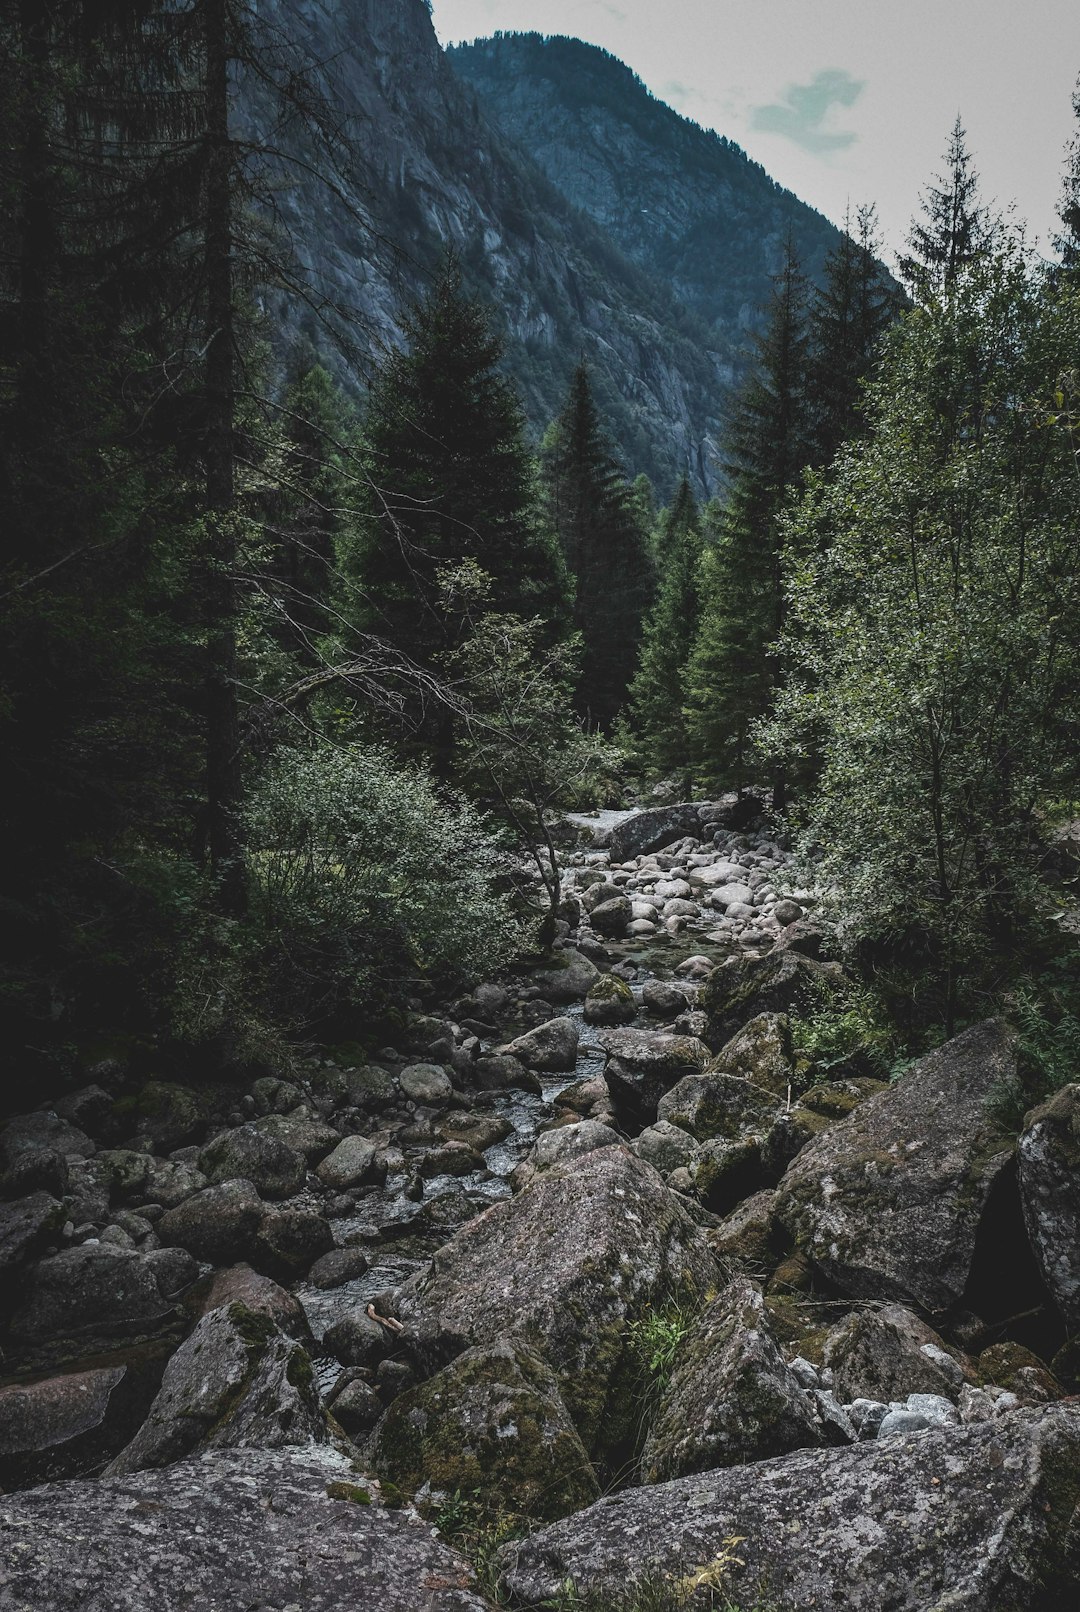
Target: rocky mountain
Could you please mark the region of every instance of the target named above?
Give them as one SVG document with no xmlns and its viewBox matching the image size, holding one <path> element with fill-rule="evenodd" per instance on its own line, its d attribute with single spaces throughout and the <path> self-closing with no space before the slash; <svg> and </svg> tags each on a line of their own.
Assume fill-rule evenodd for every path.
<svg viewBox="0 0 1080 1612">
<path fill-rule="evenodd" d="M 570 41 L 570 62 L 601 65 L 597 105 L 576 110 L 601 130 L 616 127 L 615 89 L 629 92 L 631 125 L 642 129 L 637 145 L 620 134 L 603 177 L 588 182 L 554 154 L 574 142 L 574 119 L 562 117 L 562 133 L 533 160 L 528 122 L 498 127 L 480 76 L 489 45 L 447 56 L 438 44 L 425 0 L 334 0 L 302 6 L 270 0 L 264 14 L 294 40 L 305 58 L 323 63 L 322 87 L 340 113 L 348 144 L 336 195 L 300 171 L 281 185 L 275 208 L 290 230 L 312 293 L 277 310 L 284 322 L 321 344 L 332 306 L 354 309 L 359 323 L 354 359 L 337 367 L 362 376 L 366 360 L 400 339 L 402 313 L 451 247 L 459 254 L 469 285 L 491 302 L 532 426 L 539 433 L 561 404 L 572 369 L 583 354 L 593 366 L 598 398 L 630 472 L 647 471 L 664 496 L 685 467 L 703 492 L 716 484 L 715 450 L 725 398 L 739 370 L 743 330 L 766 291 L 785 229 L 796 218 L 812 243 L 807 259 L 815 266 L 835 231 L 777 187 L 741 154 L 652 101 L 624 67 Z M 650 168 L 650 196 L 661 183 L 664 163 L 683 236 L 689 214 L 704 207 L 714 182 L 697 152 L 715 150 L 736 177 L 727 188 L 736 199 L 742 183 L 769 202 L 734 206 L 728 234 L 737 237 L 717 281 L 741 255 L 747 260 L 729 287 L 695 294 L 690 272 L 675 274 L 660 245 L 647 249 L 611 224 L 612 197 L 630 192 L 636 169 Z M 580 100 L 590 79 L 576 68 L 561 92 L 542 75 L 525 98 L 534 109 Z M 490 41 L 490 79 L 511 71 L 513 41 Z M 253 121 L 260 117 L 256 91 L 246 105 Z M 648 117 L 662 133 L 648 135 Z"/>
<path fill-rule="evenodd" d="M 684 117 L 653 96 L 631 70 L 607 52 L 576 39 L 532 33 L 505 33 L 450 50 L 451 65 L 474 89 L 485 112 L 534 159 L 561 194 L 589 215 L 634 263 L 666 282 L 684 305 L 705 318 L 716 346 L 736 350 L 769 293 L 769 277 L 780 268 L 786 240 L 790 237 L 809 276 L 817 278 L 837 232 L 825 218 L 775 182 L 738 145 Z"/>
</svg>

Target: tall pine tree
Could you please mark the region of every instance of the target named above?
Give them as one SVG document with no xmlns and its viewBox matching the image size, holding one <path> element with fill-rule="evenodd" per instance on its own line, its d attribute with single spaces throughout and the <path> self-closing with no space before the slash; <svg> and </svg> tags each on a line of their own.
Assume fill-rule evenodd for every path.
<svg viewBox="0 0 1080 1612">
<path fill-rule="evenodd" d="M 900 259 L 900 272 L 916 300 L 924 302 L 951 292 L 967 267 L 983 258 L 992 246 L 995 230 L 990 214 L 979 200 L 979 181 L 966 140 L 966 132 L 958 114 L 944 153 L 945 172 L 923 194 L 921 205 L 922 218 L 914 220 L 908 240 L 908 253 Z"/>
<path fill-rule="evenodd" d="M 657 596 L 644 627 L 640 663 L 630 690 L 631 720 L 646 771 L 660 775 L 688 767 L 689 743 L 683 713 L 682 675 L 693 644 L 698 622 L 698 576 L 703 544 L 700 515 L 688 480 L 684 475 L 672 505 L 660 519 L 656 543 L 658 581 Z"/>
<path fill-rule="evenodd" d="M 854 221 L 848 218 L 839 240 L 825 262 L 823 283 L 813 293 L 810 311 L 809 391 L 812 400 L 814 457 L 817 464 L 828 464 L 842 443 L 864 430 L 860 408 L 861 382 L 871 375 L 883 335 L 898 311 L 899 296 L 880 261 L 875 209 L 871 206 L 860 208 Z"/>
</svg>

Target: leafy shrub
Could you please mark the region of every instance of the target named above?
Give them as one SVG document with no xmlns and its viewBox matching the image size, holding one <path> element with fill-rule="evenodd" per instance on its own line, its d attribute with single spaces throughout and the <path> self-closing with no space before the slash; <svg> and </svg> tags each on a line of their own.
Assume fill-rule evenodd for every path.
<svg viewBox="0 0 1080 1612">
<path fill-rule="evenodd" d="M 886 1014 L 875 992 L 867 986 L 857 985 L 841 991 L 823 989 L 816 1004 L 808 1013 L 791 1018 L 792 1042 L 797 1064 L 808 1084 L 836 1073 L 887 1076 L 893 1071 L 901 1051 L 898 1032 Z"/>
</svg>

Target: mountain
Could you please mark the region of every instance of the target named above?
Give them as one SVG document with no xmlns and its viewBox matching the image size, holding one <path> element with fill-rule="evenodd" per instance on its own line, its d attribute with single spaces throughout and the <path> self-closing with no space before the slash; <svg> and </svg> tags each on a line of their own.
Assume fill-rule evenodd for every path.
<svg viewBox="0 0 1080 1612">
<path fill-rule="evenodd" d="M 549 59 L 599 65 L 603 96 L 561 117 L 565 143 L 573 143 L 576 116 L 615 131 L 620 116 L 616 86 L 630 94 L 633 126 L 642 130 L 638 145 L 618 135 L 631 165 L 649 150 L 650 187 L 660 187 L 665 164 L 682 223 L 695 203 L 704 210 L 713 171 L 685 154 L 715 147 L 770 205 L 735 209 L 736 232 L 755 218 L 763 231 L 740 246 L 746 261 L 729 290 L 716 279 L 710 300 L 688 272 L 674 277 L 659 243 L 647 250 L 610 224 L 599 201 L 632 192 L 634 175 L 611 157 L 606 177 L 588 185 L 554 158 L 555 139 L 538 165 L 527 128 L 508 130 L 473 80 L 468 63 L 506 63 L 493 76 L 507 73 L 516 43 L 499 39 L 447 57 L 438 44 L 425 0 L 334 0 L 298 7 L 290 0 L 263 0 L 262 15 L 320 68 L 321 88 L 337 110 L 349 141 L 334 195 L 295 164 L 283 168 L 274 207 L 292 241 L 308 291 L 282 291 L 269 308 L 275 324 L 314 342 L 352 386 L 361 386 L 372 356 L 401 340 L 402 312 L 423 289 L 450 247 L 459 255 L 468 285 L 488 301 L 506 345 L 506 366 L 522 392 L 531 425 L 538 436 L 562 402 L 572 370 L 583 354 L 593 367 L 596 394 L 630 473 L 647 472 L 665 497 L 684 468 L 704 493 L 717 484 L 716 450 L 724 401 L 741 367 L 742 330 L 765 295 L 789 214 L 807 226 L 813 268 L 836 232 L 737 153 L 652 100 L 625 67 L 571 40 Z M 589 76 L 577 64 L 560 89 L 540 74 L 528 104 L 568 105 L 584 95 Z M 351 359 L 333 356 L 325 328 L 343 323 L 338 307 L 355 312 Z M 240 115 L 259 125 L 263 115 L 257 86 L 241 91 Z M 526 56 L 548 62 L 547 46 L 525 35 Z M 663 134 L 646 138 L 651 117 Z"/>
</svg>

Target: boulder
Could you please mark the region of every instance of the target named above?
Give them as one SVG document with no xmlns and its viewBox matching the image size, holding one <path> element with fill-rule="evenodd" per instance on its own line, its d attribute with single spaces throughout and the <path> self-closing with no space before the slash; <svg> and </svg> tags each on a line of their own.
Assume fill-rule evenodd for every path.
<svg viewBox="0 0 1080 1612">
<path fill-rule="evenodd" d="M 380 1172 L 376 1164 L 378 1150 L 375 1143 L 362 1136 L 353 1135 L 344 1138 L 322 1161 L 317 1168 L 317 1175 L 326 1185 L 339 1190 L 367 1183 L 375 1180 Z"/>
<path fill-rule="evenodd" d="M 304 1157 L 309 1167 L 314 1168 L 340 1141 L 340 1132 L 323 1120 L 303 1110 L 298 1110 L 285 1114 L 269 1114 L 255 1121 L 254 1126 L 265 1135 L 278 1139 L 291 1149 Z"/>
<path fill-rule="evenodd" d="M 316 1260 L 308 1273 L 308 1279 L 312 1285 L 322 1290 L 332 1290 L 363 1276 L 369 1267 L 368 1257 L 362 1249 L 349 1247 L 331 1250 Z"/>
<path fill-rule="evenodd" d="M 537 1520 L 552 1520 L 596 1500 L 600 1490 L 582 1443 L 561 1399 L 554 1373 L 534 1351 L 520 1341 L 503 1338 L 467 1351 L 425 1383 L 397 1397 L 375 1429 L 365 1455 L 378 1474 L 413 1496 L 423 1487 L 433 1501 L 457 1493 L 478 1497 L 482 1504 Z"/>
<path fill-rule="evenodd" d="M 746 1198 L 729 1213 L 716 1233 L 715 1246 L 723 1257 L 743 1261 L 754 1268 L 768 1268 L 777 1262 L 771 1243 L 770 1227 L 775 1193 L 770 1190 L 762 1190 Z"/>
<path fill-rule="evenodd" d="M 680 1345 L 673 1374 L 663 1393 L 643 1448 L 641 1463 L 646 1482 L 653 1483 L 691 1473 L 757 1461 L 823 1442 L 812 1400 L 787 1365 L 770 1331 L 761 1293 L 747 1278 L 737 1278 L 712 1301 Z"/>
<path fill-rule="evenodd" d="M 571 1072 L 575 1067 L 579 1038 L 578 1027 L 570 1018 L 554 1018 L 518 1037 L 500 1050 L 502 1055 L 514 1058 L 529 1068 L 545 1072 Z"/>
<path fill-rule="evenodd" d="M 632 1144 L 634 1151 L 662 1174 L 667 1175 L 675 1169 L 692 1167 L 697 1162 L 701 1149 L 687 1131 L 662 1119 L 654 1125 L 643 1130 Z"/>
<path fill-rule="evenodd" d="M 595 1120 L 585 1119 L 578 1122 L 554 1127 L 538 1134 L 530 1160 L 539 1169 L 546 1169 L 606 1146 L 621 1144 L 622 1139 L 611 1127 Z"/>
<path fill-rule="evenodd" d="M 256 1263 L 283 1279 L 289 1279 L 304 1275 L 315 1261 L 334 1247 L 334 1238 L 328 1222 L 320 1215 L 310 1210 L 286 1208 L 267 1212 L 258 1223 L 254 1256 Z"/>
<path fill-rule="evenodd" d="M 307 1353 L 299 1343 L 283 1334 L 268 1315 L 235 1302 L 206 1313 L 168 1363 L 159 1391 L 141 1428 L 107 1468 L 109 1477 L 171 1464 L 196 1450 L 249 1447 L 268 1448 L 324 1442 L 330 1437 Z"/>
<path fill-rule="evenodd" d="M 642 988 L 642 1005 L 649 1014 L 662 1020 L 671 1020 L 687 1009 L 688 1001 L 686 992 L 678 987 L 662 980 L 649 979 Z"/>
<path fill-rule="evenodd" d="M 783 1014 L 809 1006 L 818 999 L 823 988 L 843 988 L 844 976 L 838 965 L 818 963 L 793 950 L 773 950 L 763 956 L 736 953 L 714 970 L 703 982 L 697 1005 L 708 1015 L 710 1044 L 717 1048 L 724 1047 L 735 1033 L 760 1013 Z"/>
<path fill-rule="evenodd" d="M 530 1606 L 571 1590 L 580 1600 L 625 1598 L 635 1585 L 666 1584 L 695 1606 L 715 1590 L 745 1606 L 765 1592 L 771 1612 L 800 1612 L 809 1606 L 849 1612 L 1067 1612 L 1074 1606 L 1080 1547 L 1074 1516 L 1080 1489 L 1080 1406 L 1057 1406 L 1035 1411 L 1022 1410 L 967 1428 L 932 1427 L 912 1435 L 827 1450 L 802 1450 L 748 1467 L 724 1469 L 612 1494 L 589 1508 L 500 1551 L 504 1589 Z"/>
<path fill-rule="evenodd" d="M 181 1162 L 148 1158 L 148 1168 L 143 1187 L 143 1194 L 148 1201 L 159 1204 L 166 1209 L 174 1208 L 208 1185 L 206 1178 L 193 1164 Z"/>
<path fill-rule="evenodd" d="M 31 1340 L 49 1340 L 89 1333 L 113 1336 L 160 1323 L 173 1317 L 177 1295 L 196 1280 L 199 1271 L 193 1259 L 178 1249 L 164 1249 L 145 1253 L 102 1243 L 84 1243 L 42 1260 L 26 1274 L 20 1303 L 9 1323 L 13 1336 Z"/>
<path fill-rule="evenodd" d="M 1045 1281 L 1071 1334 L 1080 1332 L 1080 1084 L 1068 1085 L 1027 1116 L 1018 1147 L 1018 1168 L 1022 1207 L 1029 1238 Z"/>
<path fill-rule="evenodd" d="M 232 1180 L 203 1189 L 164 1214 L 158 1224 L 158 1233 L 163 1243 L 184 1248 L 197 1259 L 215 1265 L 226 1265 L 248 1258 L 254 1251 L 259 1224 L 266 1208 L 251 1182 L 244 1180 Z"/>
<path fill-rule="evenodd" d="M 14 1202 L 0 1203 L 0 1277 L 26 1261 L 42 1250 L 64 1225 L 67 1216 L 63 1204 L 46 1192 L 36 1192 Z"/>
<path fill-rule="evenodd" d="M 125 1443 L 131 1431 L 130 1409 L 132 1374 L 125 1364 L 78 1371 L 0 1388 L 0 1486 L 6 1490 L 82 1475 L 101 1465 Z"/>
<path fill-rule="evenodd" d="M 744 1025 L 721 1050 L 710 1067 L 715 1071 L 739 1076 L 781 1098 L 786 1098 L 794 1078 L 790 1027 L 787 1014 L 760 1013 Z"/>
<path fill-rule="evenodd" d="M 364 1477 L 349 1458 L 330 1447 L 219 1450 L 159 1471 L 44 1487 L 0 1500 L 0 1596 L 21 1612 L 190 1612 L 194 1608 L 294 1609 L 298 1612 L 338 1612 L 341 1607 L 376 1608 L 385 1612 L 490 1612 L 490 1605 L 475 1591 L 472 1570 L 412 1512 L 383 1509 L 377 1483 Z"/>
<path fill-rule="evenodd" d="M 947 1308 L 962 1298 L 972 1267 L 980 1223 L 997 1178 L 1011 1161 L 1012 1144 L 998 1132 L 985 1107 L 991 1090 L 1015 1073 L 1015 1056 L 1004 1026 L 993 1020 L 977 1025 L 920 1060 L 898 1082 L 860 1105 L 852 1114 L 805 1146 L 785 1174 L 777 1194 L 775 1218 L 827 1279 L 852 1296 L 894 1299 L 933 1311 Z"/>
<path fill-rule="evenodd" d="M 449 1076 L 441 1065 L 430 1063 L 418 1063 L 406 1066 L 399 1072 L 398 1081 L 401 1091 L 406 1098 L 422 1106 L 437 1106 L 447 1103 L 453 1095 L 453 1086 Z"/>
<path fill-rule="evenodd" d="M 694 803 L 678 803 L 674 805 L 645 809 L 626 819 L 611 830 L 610 851 L 612 862 L 627 862 L 636 857 L 660 850 L 688 836 L 699 838 L 702 832 L 701 806 Z"/>
<path fill-rule="evenodd" d="M 566 949 L 554 954 L 548 966 L 531 976 L 531 981 L 543 999 L 556 1004 L 564 1004 L 583 1000 L 600 976 L 598 967 L 578 950 Z"/>
<path fill-rule="evenodd" d="M 657 1111 L 660 1118 L 682 1129 L 701 1142 L 716 1138 L 732 1140 L 749 1135 L 763 1136 L 768 1132 L 782 1111 L 782 1105 L 776 1096 L 740 1076 L 716 1071 L 713 1065 L 706 1070 L 686 1076 L 660 1098 Z"/>
<path fill-rule="evenodd" d="M 609 938 L 617 938 L 623 935 L 634 916 L 630 899 L 623 894 L 619 894 L 594 906 L 590 913 L 590 922 L 596 933 Z"/>
<path fill-rule="evenodd" d="M 134 1097 L 120 1099 L 113 1108 L 116 1118 L 130 1136 L 150 1144 L 153 1151 L 165 1153 L 198 1141 L 205 1132 L 210 1105 L 207 1095 L 188 1086 L 157 1080 L 148 1082 Z"/>
<path fill-rule="evenodd" d="M 407 1329 L 405 1340 L 425 1371 L 434 1371 L 468 1348 L 503 1334 L 531 1344 L 555 1371 L 564 1400 L 589 1454 L 618 1445 L 631 1433 L 635 1407 L 629 1388 L 628 1326 L 649 1307 L 687 1292 L 702 1293 L 717 1285 L 719 1272 L 707 1240 L 683 1200 L 666 1188 L 658 1174 L 623 1147 L 607 1146 L 544 1171 L 518 1196 L 495 1205 L 465 1226 L 436 1255 L 430 1272 L 411 1278 L 395 1295 L 395 1310 Z"/>
<path fill-rule="evenodd" d="M 631 1024 L 636 1015 L 637 1005 L 630 987 L 620 976 L 608 973 L 602 975 L 591 988 L 585 1000 L 583 1011 L 584 1020 L 587 1024 L 602 1026 L 615 1026 Z"/>
<path fill-rule="evenodd" d="M 838 1397 L 846 1403 L 861 1398 L 889 1402 L 904 1399 L 911 1394 L 940 1394 L 955 1402 L 965 1382 L 975 1382 L 975 1374 L 963 1356 L 949 1348 L 933 1329 L 908 1310 L 894 1304 L 855 1312 L 830 1331 L 823 1345 L 824 1364 L 833 1372 L 833 1385 Z"/>
<path fill-rule="evenodd" d="M 301 1154 L 285 1144 L 280 1138 L 266 1133 L 254 1124 L 248 1124 L 222 1133 L 206 1145 L 199 1154 L 198 1168 L 211 1186 L 241 1179 L 249 1180 L 262 1197 L 274 1200 L 289 1198 L 301 1189 L 305 1176 L 305 1160 Z"/>
<path fill-rule="evenodd" d="M 95 1142 L 82 1130 L 50 1109 L 23 1115 L 17 1115 L 8 1120 L 0 1132 L 0 1175 L 16 1167 L 20 1154 L 44 1150 L 57 1153 L 66 1158 L 88 1158 L 96 1152 Z"/>
<path fill-rule="evenodd" d="M 205 1279 L 185 1301 L 185 1308 L 198 1319 L 215 1309 L 239 1302 L 246 1310 L 268 1317 L 279 1329 L 307 1345 L 312 1342 L 310 1329 L 302 1306 L 297 1298 L 266 1275 L 257 1272 L 246 1264 L 239 1264 L 213 1273 Z"/>
<path fill-rule="evenodd" d="M 709 1050 L 700 1040 L 671 1032 L 628 1028 L 605 1031 L 597 1038 L 609 1057 L 604 1074 L 616 1108 L 630 1119 L 647 1124 L 657 1118 L 658 1104 L 663 1095 L 687 1075 L 699 1072 L 708 1060 Z"/>
</svg>

